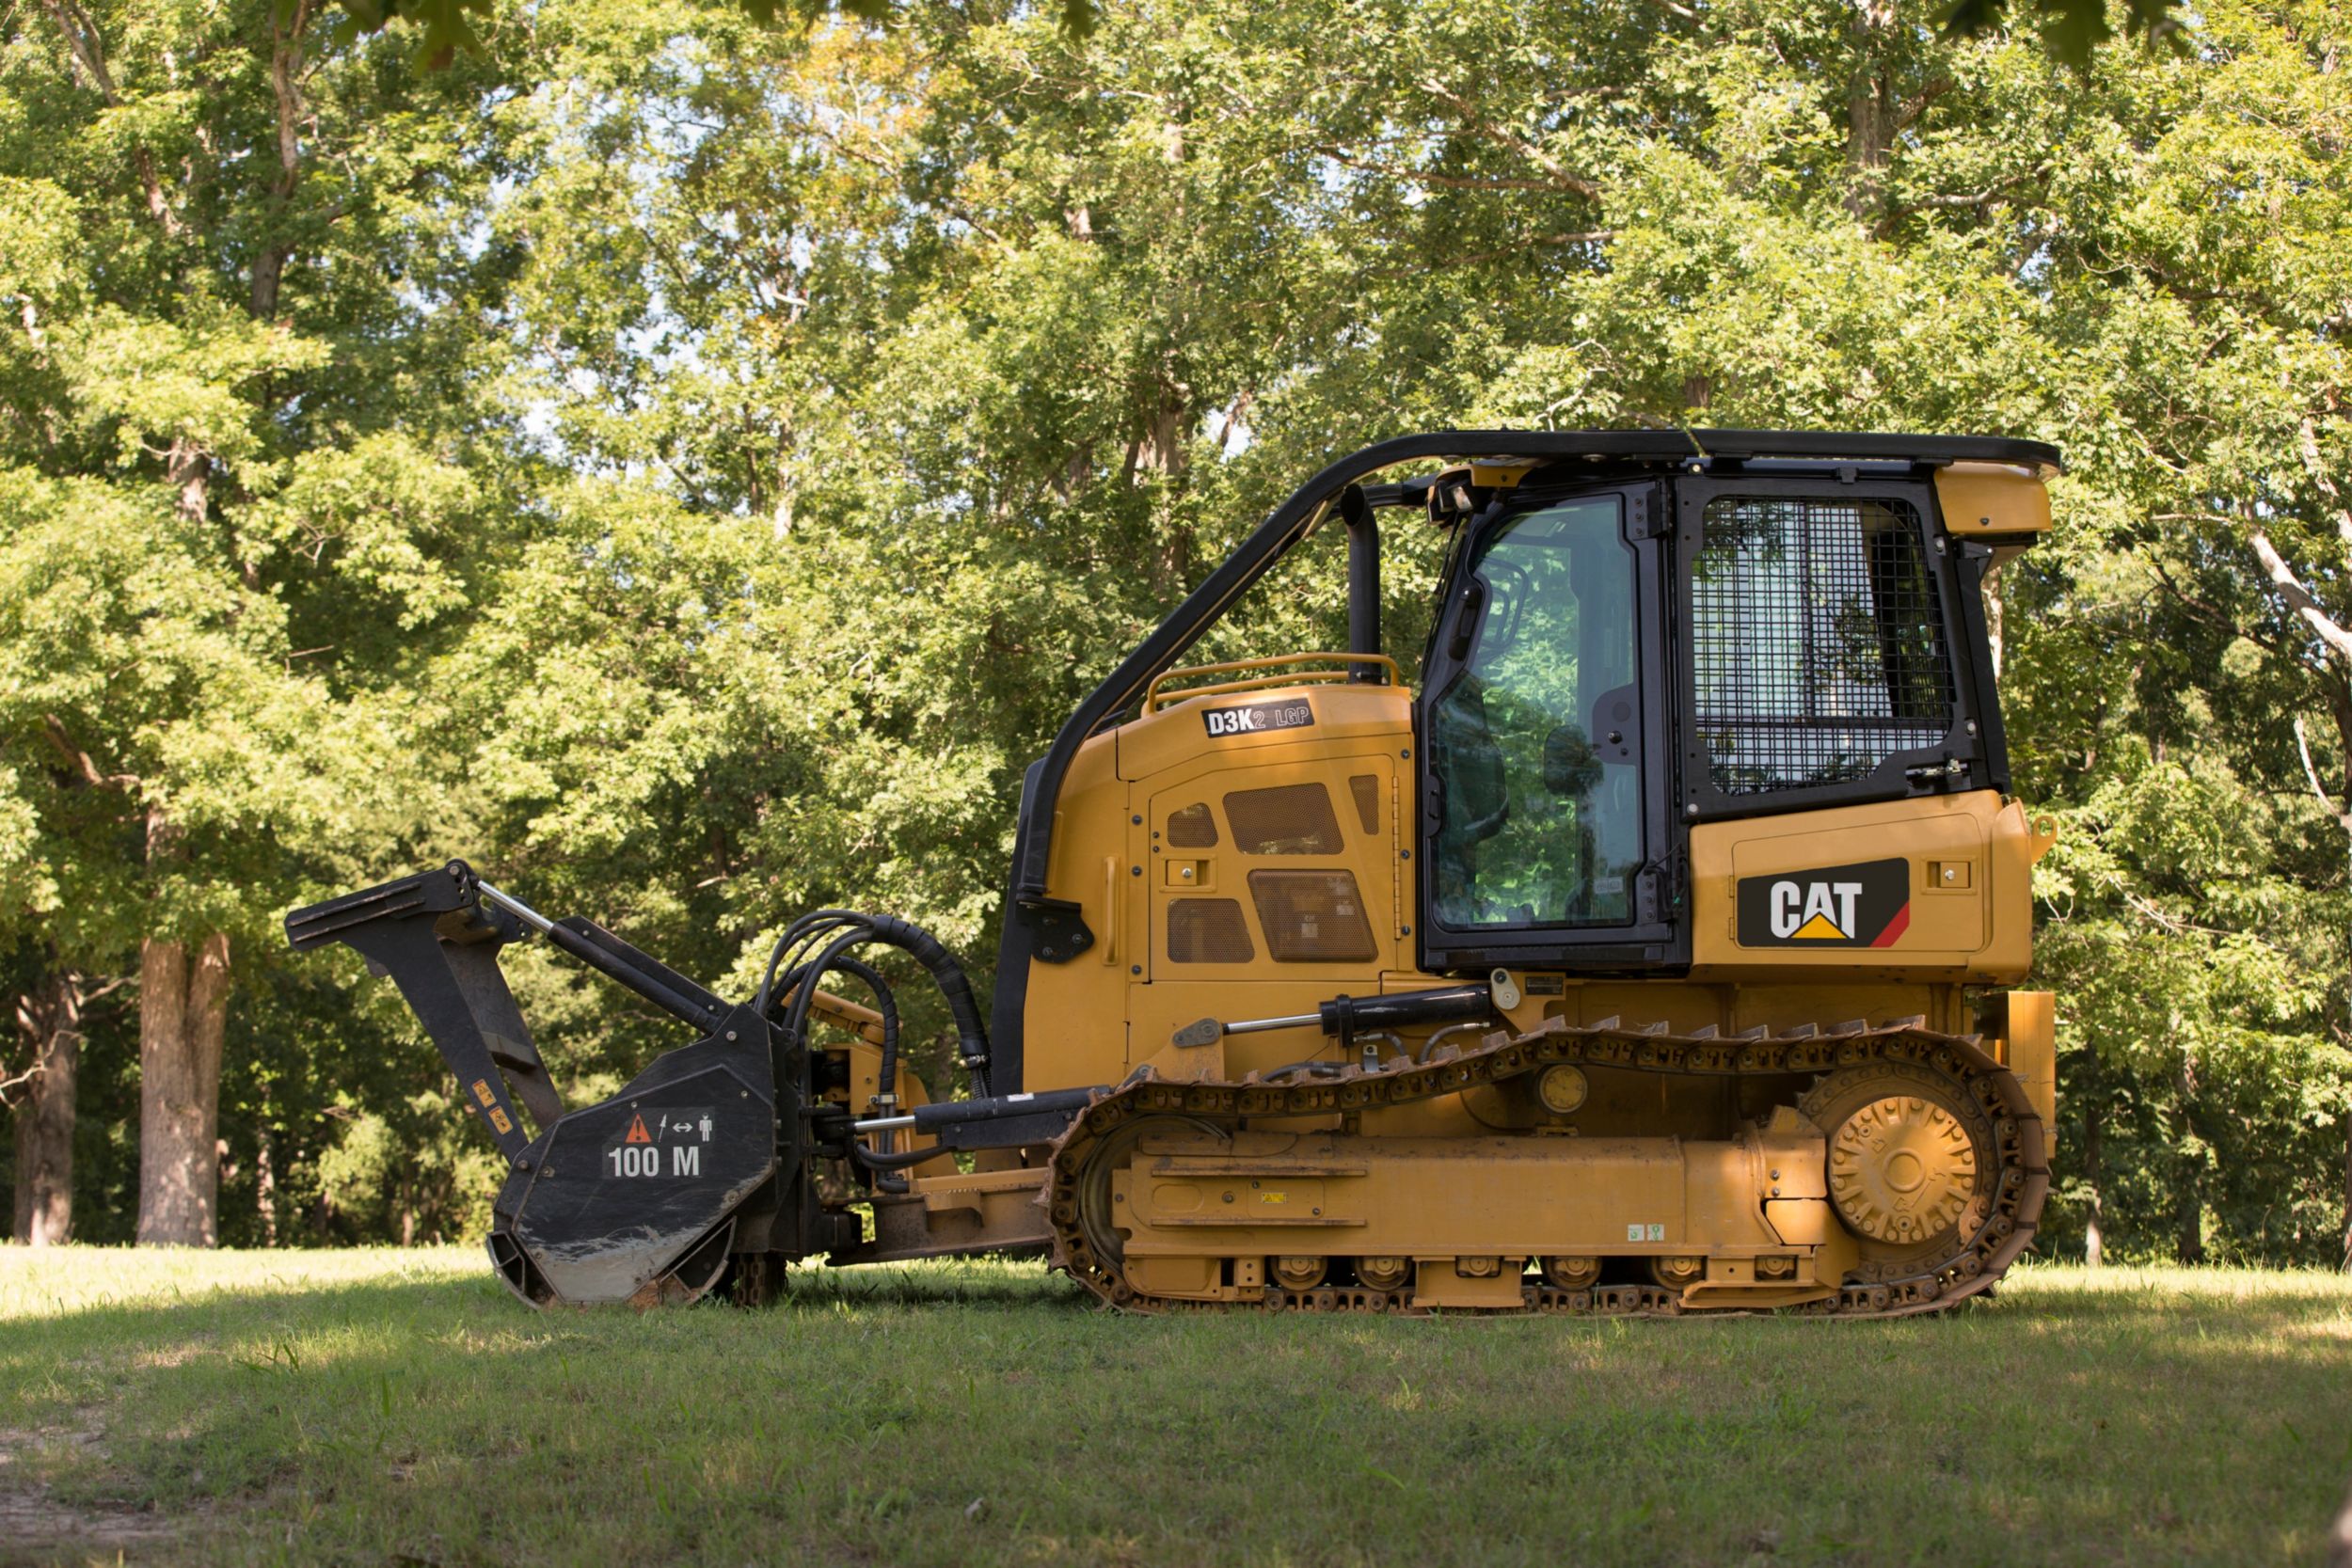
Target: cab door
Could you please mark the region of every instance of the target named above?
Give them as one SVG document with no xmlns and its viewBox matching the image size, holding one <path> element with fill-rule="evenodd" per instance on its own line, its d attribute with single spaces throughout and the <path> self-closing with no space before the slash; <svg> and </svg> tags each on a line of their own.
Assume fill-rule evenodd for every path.
<svg viewBox="0 0 2352 1568">
<path fill-rule="evenodd" d="M 1422 743 L 1419 944 L 1422 966 L 1433 972 L 1476 972 L 1499 965 L 1597 969 L 1645 968 L 1688 961 L 1688 931 L 1677 872 L 1684 830 L 1673 810 L 1661 487 L 1644 484 L 1533 490 L 1468 526 L 1427 657 L 1416 724 Z"/>
</svg>

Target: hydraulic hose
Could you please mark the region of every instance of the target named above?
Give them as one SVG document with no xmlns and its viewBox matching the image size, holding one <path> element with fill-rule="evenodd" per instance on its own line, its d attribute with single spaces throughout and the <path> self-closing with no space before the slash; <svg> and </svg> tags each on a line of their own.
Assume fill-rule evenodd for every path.
<svg viewBox="0 0 2352 1568">
<path fill-rule="evenodd" d="M 878 1096 L 889 1110 L 897 1109 L 896 1074 L 900 1034 L 900 1022 L 894 993 L 877 970 L 858 959 L 845 956 L 835 958 L 831 972 L 850 975 L 865 984 L 875 998 L 876 1009 L 881 1015 L 881 1054 L 878 1077 Z M 885 1176 L 874 1181 L 876 1191 L 897 1194 L 909 1190 L 904 1179 Z M 818 976 L 808 974 L 805 977 L 812 989 Z"/>
<path fill-rule="evenodd" d="M 813 977 L 837 966 L 834 962 L 845 951 L 869 941 L 879 941 L 907 952 L 927 970 L 947 1006 L 958 1033 L 960 1060 L 970 1078 L 974 1098 L 990 1098 L 989 1041 L 968 977 L 954 955 L 929 931 L 899 917 L 828 909 L 805 914 L 789 926 L 771 952 L 755 1005 L 763 1017 L 769 1015 L 780 971 L 788 980 L 795 975 Z M 800 1038 L 815 986 L 803 983 L 795 988 L 793 1005 L 784 1025 L 787 1038 Z M 802 964 L 800 955 L 822 942 L 818 956 Z"/>
<path fill-rule="evenodd" d="M 909 953 L 930 973 L 950 1011 L 958 1032 L 961 1062 L 970 1076 L 974 1099 L 988 1099 L 992 1094 L 989 1077 L 989 1040 L 966 974 L 952 953 L 926 929 L 893 915 L 867 916 L 875 937 Z"/>
</svg>

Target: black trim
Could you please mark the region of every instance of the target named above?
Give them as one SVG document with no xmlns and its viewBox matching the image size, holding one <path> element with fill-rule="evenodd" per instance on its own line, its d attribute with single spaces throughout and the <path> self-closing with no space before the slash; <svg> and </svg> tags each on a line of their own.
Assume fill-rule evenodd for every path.
<svg viewBox="0 0 2352 1568">
<path fill-rule="evenodd" d="M 1953 538 L 1947 547 L 1957 558 L 1958 591 L 1956 597 L 1962 619 L 1965 651 L 1964 674 L 1975 693 L 1964 713 L 1977 719 L 1981 732 L 1978 737 L 1984 762 L 1982 785 L 2008 794 L 2012 780 L 1984 599 L 1984 579 L 1993 563 L 1994 551 L 1988 544 Z"/>
<path fill-rule="evenodd" d="M 1667 515 L 1667 500 L 1658 481 L 1549 485 L 1532 478 L 1466 528 L 1450 560 L 1443 611 L 1434 631 L 1415 707 L 1421 873 L 1415 879 L 1417 960 L 1426 973 L 1471 973 L 1498 965 L 1534 965 L 1592 970 L 1648 969 L 1689 963 L 1691 936 L 1676 867 L 1682 858 L 1686 830 L 1671 808 L 1674 756 L 1667 669 L 1665 551 L 1658 520 Z M 1645 860 L 1635 876 L 1632 921 L 1621 926 L 1455 928 L 1438 916 L 1435 868 L 1444 800 L 1434 775 L 1439 750 L 1430 737 L 1434 705 L 1453 687 L 1475 651 L 1477 626 L 1488 610 L 1492 596 L 1470 592 L 1475 580 L 1465 572 L 1479 542 L 1514 517 L 1567 499 L 1604 495 L 1620 498 L 1620 536 L 1634 553 L 1636 621 L 1634 679 L 1640 689 L 1640 754 Z"/>
<path fill-rule="evenodd" d="M 1342 492 L 1340 511 L 1347 531 L 1348 652 L 1358 654 L 1382 653 L 1379 530 L 1376 513 L 1360 486 L 1352 483 Z M 1351 665 L 1347 677 L 1352 684 L 1371 684 L 1385 680 L 1385 671 L 1376 664 Z"/>
</svg>

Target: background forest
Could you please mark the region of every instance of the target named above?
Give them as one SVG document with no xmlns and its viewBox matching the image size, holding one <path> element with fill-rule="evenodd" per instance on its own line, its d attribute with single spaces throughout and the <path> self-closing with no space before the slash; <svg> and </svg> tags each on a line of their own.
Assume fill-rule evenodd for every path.
<svg viewBox="0 0 2352 1568">
<path fill-rule="evenodd" d="M 346 953 L 294 958 L 277 926 L 288 907 L 459 854 L 542 909 L 593 914 L 690 973 L 747 982 L 781 924 L 818 904 L 898 910 L 988 960 L 1021 769 L 1075 700 L 1258 516 L 1334 451 L 1442 424 L 1782 426 L 2027 435 L 2066 449 L 2057 534 L 2001 580 L 2002 658 L 2018 791 L 2063 826 L 2039 874 L 2041 982 L 2059 993 L 2062 1180 L 2043 1238 L 2057 1255 L 2343 1262 L 2352 1201 L 2352 16 L 2332 0 L 2213 0 L 2169 39 L 2105 44 L 2076 73 L 2026 36 L 1946 41 L 1919 0 L 1109 0 L 1084 37 L 1027 5 L 910 3 L 887 26 L 622 0 L 501 0 L 473 19 L 485 47 L 430 63 L 404 26 L 368 35 L 314 0 L 5 0 L 0 51 L 0 973 L 15 1007 L 1 1061 L 17 1236 L 272 1244 L 470 1237 L 484 1228 L 494 1163 L 398 998 Z M 524 948 L 508 964 L 561 1078 L 599 1094 L 667 1036 L 618 990 Z M 1341 622 L 1335 546 L 1285 568 L 1212 657 L 1335 641 Z M 1437 542 L 1391 532 L 1391 648 L 1417 648 Z"/>
</svg>

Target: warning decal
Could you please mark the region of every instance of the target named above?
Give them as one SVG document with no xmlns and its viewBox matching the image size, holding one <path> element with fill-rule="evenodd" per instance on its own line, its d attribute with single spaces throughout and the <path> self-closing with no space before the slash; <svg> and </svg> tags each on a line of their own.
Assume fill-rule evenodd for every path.
<svg viewBox="0 0 2352 1568">
<path fill-rule="evenodd" d="M 604 1148 L 602 1176 L 625 1179 L 672 1179 L 701 1176 L 704 1147 L 711 1143 L 715 1126 L 712 1106 L 633 1108 L 622 1134 Z"/>
<path fill-rule="evenodd" d="M 1911 879 L 1908 860 L 1893 859 L 1741 879 L 1737 883 L 1737 941 L 1744 946 L 1889 947 L 1899 941 L 1908 926 Z"/>
</svg>

